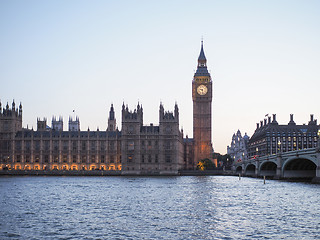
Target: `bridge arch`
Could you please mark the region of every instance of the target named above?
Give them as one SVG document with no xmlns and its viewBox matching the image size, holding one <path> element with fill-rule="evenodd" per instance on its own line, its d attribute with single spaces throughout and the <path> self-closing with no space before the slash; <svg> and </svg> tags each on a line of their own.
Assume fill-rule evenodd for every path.
<svg viewBox="0 0 320 240">
<path fill-rule="evenodd" d="M 236 173 L 238 174 L 242 174 L 242 166 L 238 166 L 236 169 Z"/>
<path fill-rule="evenodd" d="M 251 176 L 255 175 L 256 167 L 254 164 L 251 163 L 247 165 L 245 169 L 245 175 L 247 175 Z"/>
<path fill-rule="evenodd" d="M 316 177 L 316 172 L 317 166 L 313 159 L 310 159 L 306 157 L 294 157 L 285 161 L 282 168 L 282 176 L 286 178 L 311 178 Z"/>
<path fill-rule="evenodd" d="M 265 161 L 261 163 L 260 168 L 260 176 L 274 176 L 272 177 L 276 176 L 277 164 L 275 162 L 271 161 Z"/>
</svg>

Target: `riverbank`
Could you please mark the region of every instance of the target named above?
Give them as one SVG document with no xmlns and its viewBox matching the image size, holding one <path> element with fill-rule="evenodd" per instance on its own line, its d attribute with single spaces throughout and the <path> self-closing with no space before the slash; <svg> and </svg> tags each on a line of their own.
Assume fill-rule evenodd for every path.
<svg viewBox="0 0 320 240">
<path fill-rule="evenodd" d="M 136 173 L 132 174 L 128 173 L 124 173 L 121 171 L 113 170 L 115 171 L 93 170 L 83 170 L 79 171 L 75 170 L 49 170 L 51 171 L 45 170 L 2 170 L 0 173 L 0 177 L 3 176 L 239 176 L 239 174 L 231 171 L 215 170 L 200 171 L 194 170 L 181 170 L 177 173 L 173 173 L 165 172 L 167 173 L 153 172 L 143 172 L 139 174 Z M 316 178 L 285 178 L 277 179 L 269 176 L 265 178 L 268 180 L 279 180 L 301 182 L 310 182 L 320 184 L 320 178 L 314 177 Z M 253 178 L 264 178 L 261 176 L 255 176 L 247 175 L 249 176 L 241 175 L 240 179 L 244 177 Z"/>
<path fill-rule="evenodd" d="M 225 175 L 235 175 L 230 172 L 228 172 L 221 170 L 195 171 L 197 170 L 184 170 L 182 171 L 169 173 L 169 172 L 164 173 L 156 172 L 144 172 L 137 174 L 123 173 L 122 171 L 118 171 L 90 170 L 89 171 L 85 170 L 78 171 L 74 170 L 49 170 L 51 171 L 45 170 L 0 170 L 0 176 L 132 176 L 189 176 L 202 176 Z"/>
</svg>

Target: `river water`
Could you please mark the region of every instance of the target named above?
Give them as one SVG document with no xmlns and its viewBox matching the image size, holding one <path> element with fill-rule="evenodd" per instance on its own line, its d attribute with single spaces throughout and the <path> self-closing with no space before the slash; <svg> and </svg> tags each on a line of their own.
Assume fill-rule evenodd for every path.
<svg viewBox="0 0 320 240">
<path fill-rule="evenodd" d="M 270 180 L 263 184 L 263 180 L 259 179 L 222 176 L 187 176 L 183 177 L 0 177 L 0 239 L 320 239 L 320 186 L 308 183 L 285 182 Z"/>
</svg>

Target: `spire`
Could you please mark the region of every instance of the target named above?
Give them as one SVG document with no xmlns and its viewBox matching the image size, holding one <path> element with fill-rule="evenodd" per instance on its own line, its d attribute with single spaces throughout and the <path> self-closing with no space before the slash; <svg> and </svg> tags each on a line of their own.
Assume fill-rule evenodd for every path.
<svg viewBox="0 0 320 240">
<path fill-rule="evenodd" d="M 22 105 L 20 101 L 19 110 L 19 115 L 22 115 Z"/>
<path fill-rule="evenodd" d="M 115 117 L 113 104 L 112 103 L 110 108 L 109 115 L 109 120 L 114 120 Z"/>
<path fill-rule="evenodd" d="M 204 51 L 203 46 L 203 39 L 201 42 L 201 48 L 200 53 L 198 59 L 198 64 L 196 72 L 194 76 L 206 76 L 210 77 L 210 74 L 207 69 L 207 62 Z"/>
<path fill-rule="evenodd" d="M 203 48 L 203 39 L 201 42 L 201 49 L 200 54 L 198 60 L 198 66 L 206 66 L 206 59 Z"/>
</svg>

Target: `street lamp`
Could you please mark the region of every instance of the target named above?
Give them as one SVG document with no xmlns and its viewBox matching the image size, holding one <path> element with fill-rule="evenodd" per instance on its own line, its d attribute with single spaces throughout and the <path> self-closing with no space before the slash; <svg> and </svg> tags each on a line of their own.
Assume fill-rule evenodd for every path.
<svg viewBox="0 0 320 240">
<path fill-rule="evenodd" d="M 281 141 L 279 139 L 278 143 L 279 149 L 280 154 L 281 152 Z"/>
</svg>

